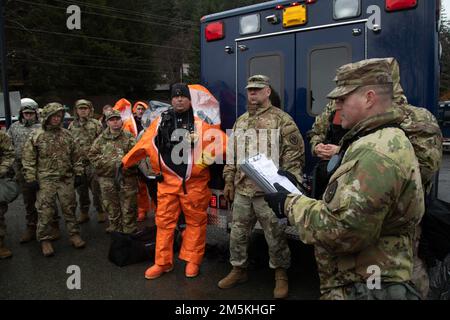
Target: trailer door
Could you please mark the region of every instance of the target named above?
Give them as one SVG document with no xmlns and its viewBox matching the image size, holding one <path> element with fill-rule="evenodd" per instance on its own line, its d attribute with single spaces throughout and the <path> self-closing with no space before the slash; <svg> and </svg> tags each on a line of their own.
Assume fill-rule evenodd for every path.
<svg viewBox="0 0 450 320">
<path fill-rule="evenodd" d="M 272 87 L 280 96 L 281 103 L 280 107 L 284 110 L 290 113 L 294 113 L 295 98 L 294 94 L 295 90 L 295 35 L 293 34 L 275 36 L 243 40 L 236 40 L 236 78 L 236 90 L 237 94 L 236 101 L 237 110 L 236 113 L 238 117 L 246 111 L 246 92 L 245 87 L 249 76 L 257 74 L 263 74 L 270 78 Z"/>
<path fill-rule="evenodd" d="M 306 172 L 311 172 L 316 160 L 312 157 L 306 136 L 307 131 L 311 128 L 317 115 L 321 113 L 329 101 L 326 96 L 335 86 L 334 78 L 337 68 L 344 64 L 365 59 L 366 55 L 365 45 L 366 41 L 366 29 L 364 23 L 357 23 L 353 24 L 322 28 L 296 33 L 296 105 L 294 118 L 298 125 L 305 140 L 306 148 Z"/>
<path fill-rule="evenodd" d="M 312 126 L 315 116 L 321 113 L 326 105 L 330 101 L 325 97 L 335 86 L 334 78 L 337 68 L 344 64 L 365 59 L 365 37 L 366 31 L 364 23 L 354 24 L 330 27 L 296 33 L 296 54 L 297 58 L 296 71 L 297 104 L 296 109 L 296 119 L 304 132 Z"/>
</svg>

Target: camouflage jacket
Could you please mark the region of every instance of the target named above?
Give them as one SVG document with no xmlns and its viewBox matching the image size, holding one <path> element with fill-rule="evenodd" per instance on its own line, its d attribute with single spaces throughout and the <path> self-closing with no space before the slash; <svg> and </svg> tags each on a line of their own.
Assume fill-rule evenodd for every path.
<svg viewBox="0 0 450 320">
<path fill-rule="evenodd" d="M 2 131 L 0 131 L 0 177 L 2 177 L 6 175 L 11 169 L 14 162 L 14 149 L 10 138 L 7 134 Z"/>
<path fill-rule="evenodd" d="M 11 138 L 14 146 L 16 157 L 16 162 L 21 166 L 22 153 L 25 143 L 30 137 L 33 132 L 41 127 L 40 123 L 36 123 L 29 126 L 25 126 L 21 121 L 17 121 L 12 124 L 8 130 L 8 134 Z"/>
<path fill-rule="evenodd" d="M 302 173 L 304 165 L 304 142 L 299 130 L 293 119 L 286 113 L 280 109 L 269 105 L 260 109 L 248 111 L 238 118 L 233 128 L 233 137 L 230 137 L 227 154 L 227 163 L 224 168 L 223 177 L 227 183 L 233 182 L 236 187 L 236 191 L 243 195 L 249 196 L 262 195 L 263 193 L 255 184 L 252 180 L 248 178 L 240 168 L 240 165 L 244 159 L 259 153 L 265 153 L 267 157 L 272 159 L 279 168 L 290 172 L 295 175 L 298 181 L 302 181 Z M 255 143 L 255 148 L 251 148 L 251 143 Z"/>
<path fill-rule="evenodd" d="M 330 119 L 331 115 L 335 110 L 335 104 L 333 99 L 326 106 L 323 112 L 315 118 L 315 121 L 311 129 L 308 133 L 308 138 L 310 139 L 311 151 L 312 155 L 316 155 L 314 150 L 317 144 L 323 143 L 326 139 L 327 133 L 330 127 Z"/>
<path fill-rule="evenodd" d="M 97 175 L 101 177 L 115 177 L 116 170 L 121 163 L 122 159 L 134 146 L 136 142 L 132 134 L 126 131 L 122 130 L 118 133 L 111 133 L 110 129 L 108 128 L 96 139 L 89 151 L 88 157 L 94 168 Z M 137 172 L 132 170 L 127 170 L 128 174 L 133 174 Z"/>
<path fill-rule="evenodd" d="M 350 144 L 343 157 L 341 164 L 331 177 L 322 200 L 316 200 L 303 196 L 289 195 L 285 205 L 285 211 L 291 224 L 296 226 L 302 242 L 315 245 L 315 252 L 321 284 L 322 297 L 329 298 L 333 291 L 353 282 L 365 282 L 371 274 L 368 266 L 377 265 L 381 270 L 381 282 L 400 282 L 410 280 L 413 266 L 412 240 L 414 236 L 414 231 L 424 212 L 424 199 L 418 163 L 411 144 L 401 129 L 393 127 L 385 127 L 364 136 L 364 132 L 389 124 L 397 124 L 401 117 L 396 110 L 391 111 L 362 121 L 349 131 L 343 139 L 351 139 L 357 136 L 363 136 Z"/>
<path fill-rule="evenodd" d="M 76 175 L 81 175 L 85 172 L 80 157 L 79 150 L 74 139 L 68 130 L 60 127 L 48 129 L 44 127 L 35 131 L 30 138 L 25 144 L 22 155 L 22 164 L 25 181 L 30 182 L 44 179 L 55 180 L 59 180 Z"/>
<path fill-rule="evenodd" d="M 72 134 L 76 142 L 80 149 L 81 154 L 84 165 L 87 165 L 89 161 L 87 155 L 92 145 L 95 140 L 103 131 L 101 123 L 97 120 L 93 118 L 89 118 L 83 122 L 78 119 L 76 119 L 69 125 L 68 129 Z"/>
</svg>

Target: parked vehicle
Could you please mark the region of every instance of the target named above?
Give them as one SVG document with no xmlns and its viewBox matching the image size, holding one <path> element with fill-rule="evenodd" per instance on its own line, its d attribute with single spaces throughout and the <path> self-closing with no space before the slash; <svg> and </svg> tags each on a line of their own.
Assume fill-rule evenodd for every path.
<svg viewBox="0 0 450 320">
<path fill-rule="evenodd" d="M 270 77 L 272 86 L 280 95 L 282 109 L 293 117 L 305 138 L 317 115 L 321 113 L 327 102 L 326 94 L 336 85 L 333 80 L 336 68 L 344 64 L 368 58 L 385 57 L 395 57 L 399 62 L 401 70 L 401 83 L 410 104 L 426 107 L 437 116 L 440 66 L 440 47 L 438 35 L 440 27 L 441 0 L 305 0 L 296 2 L 286 1 L 272 1 L 209 15 L 201 18 L 201 82 L 220 101 L 222 129 L 230 129 L 240 115 L 246 111 L 246 95 L 245 86 L 248 76 L 256 74 L 264 74 Z M 210 222 L 226 227 L 230 221 L 229 207 L 222 195 L 221 169 L 215 167 L 211 184 L 213 195 L 210 206 Z M 306 172 L 310 173 L 316 161 L 306 147 Z"/>
</svg>

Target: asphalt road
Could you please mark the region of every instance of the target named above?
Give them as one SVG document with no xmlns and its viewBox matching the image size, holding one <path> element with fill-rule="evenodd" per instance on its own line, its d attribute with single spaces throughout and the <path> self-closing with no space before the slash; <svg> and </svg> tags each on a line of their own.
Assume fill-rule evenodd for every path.
<svg viewBox="0 0 450 320">
<path fill-rule="evenodd" d="M 21 197 L 11 204 L 6 217 L 8 228 L 6 243 L 15 255 L 10 259 L 0 261 L 0 299 L 138 299 L 197 300 L 220 299 L 258 300 L 271 299 L 274 285 L 273 271 L 268 268 L 267 246 L 261 234 L 254 234 L 250 248 L 249 282 L 232 289 L 222 290 L 217 287 L 217 282 L 231 270 L 228 261 L 228 234 L 213 227 L 208 228 L 207 250 L 200 274 L 197 278 L 189 279 L 184 276 L 184 262 L 176 259 L 174 271 L 154 280 L 144 280 L 144 271 L 153 263 L 151 261 L 119 268 L 107 260 L 110 241 L 109 235 L 104 232 L 105 224 L 98 224 L 93 211 L 91 211 L 91 221 L 82 226 L 82 236 L 87 242 L 87 247 L 81 251 L 71 247 L 62 222 L 62 238 L 54 243 L 56 255 L 50 258 L 43 257 L 38 243 L 19 244 L 20 237 L 25 227 L 24 208 Z M 319 281 L 316 271 L 312 248 L 291 240 L 292 265 L 289 271 L 290 285 L 290 300 L 316 299 L 319 297 Z M 444 158 L 440 175 L 439 198 L 450 202 L 450 155 L 446 154 Z M 67 273 L 68 266 L 77 265 L 81 271 L 81 289 L 68 290 L 67 281 L 71 274 Z M 151 224 L 150 219 L 139 226 Z"/>
</svg>

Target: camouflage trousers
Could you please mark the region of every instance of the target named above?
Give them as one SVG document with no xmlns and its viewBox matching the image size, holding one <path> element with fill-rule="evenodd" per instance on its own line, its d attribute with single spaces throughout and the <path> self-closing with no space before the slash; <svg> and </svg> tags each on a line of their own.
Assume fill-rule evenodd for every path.
<svg viewBox="0 0 450 320">
<path fill-rule="evenodd" d="M 270 268 L 289 268 L 290 264 L 290 252 L 284 230 L 286 226 L 281 224 L 279 220 L 264 200 L 263 196 L 249 197 L 240 194 L 236 192 L 232 212 L 232 224 L 230 236 L 230 262 L 232 266 L 239 267 L 247 267 L 248 263 L 248 246 L 251 233 L 257 221 L 259 222 L 264 232 L 269 251 L 269 264 Z"/>
<path fill-rule="evenodd" d="M 80 209 L 80 212 L 87 213 L 89 212 L 90 205 L 91 203 L 89 194 L 89 190 L 91 190 L 93 197 L 93 204 L 96 209 L 98 213 L 103 212 L 102 205 L 100 198 L 101 191 L 99 185 L 98 178 L 95 176 L 94 171 L 91 165 L 88 165 L 85 169 L 85 173 L 87 182 L 77 187 L 78 201 Z"/>
<path fill-rule="evenodd" d="M 36 206 L 37 192 L 36 190 L 31 188 L 27 187 L 22 171 L 22 165 L 15 164 L 16 179 L 20 187 L 23 198 L 24 205 L 25 205 L 27 227 L 36 228 L 38 217 Z"/>
<path fill-rule="evenodd" d="M 119 191 L 114 184 L 114 178 L 104 177 L 99 177 L 99 181 L 101 192 L 102 203 L 106 213 L 108 214 L 110 223 L 109 230 L 126 233 L 134 233 L 137 229 L 137 179 L 134 175 L 133 177 L 124 177 Z"/>
<path fill-rule="evenodd" d="M 50 180 L 40 180 L 39 183 L 40 188 L 37 194 L 37 200 L 36 205 L 38 213 L 37 238 L 38 241 L 48 240 L 52 239 L 52 223 L 54 222 L 55 208 L 55 201 L 58 199 L 68 232 L 70 236 L 77 234 L 79 234 L 80 230 L 75 216 L 76 202 L 74 184 L 74 177 L 56 181 Z"/>
<path fill-rule="evenodd" d="M 355 283 L 342 287 L 336 288 L 322 294 L 320 300 L 420 300 L 420 295 L 414 287 L 412 283 L 407 282 L 395 283 L 385 283 L 381 282 L 381 289 L 369 289 L 366 283 Z"/>
<path fill-rule="evenodd" d="M 8 205 L 5 203 L 0 203 L 0 241 L 1 241 L 5 238 L 6 234 L 6 230 L 5 215 L 8 209 Z"/>
<path fill-rule="evenodd" d="M 425 264 L 418 256 L 420 236 L 421 236 L 421 226 L 417 224 L 416 229 L 415 236 L 413 240 L 413 271 L 411 280 L 421 295 L 424 300 L 428 295 L 429 289 L 429 277 L 426 269 Z"/>
</svg>

